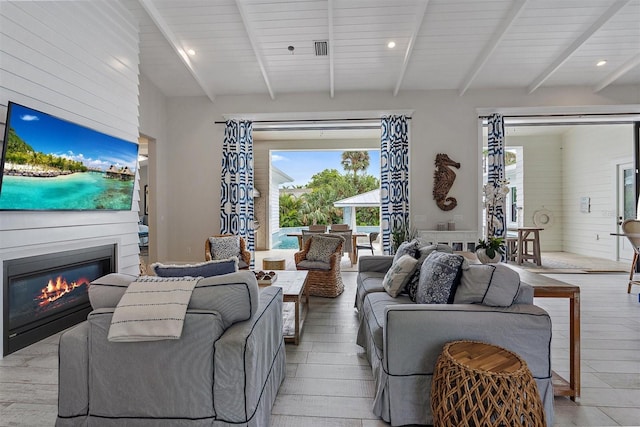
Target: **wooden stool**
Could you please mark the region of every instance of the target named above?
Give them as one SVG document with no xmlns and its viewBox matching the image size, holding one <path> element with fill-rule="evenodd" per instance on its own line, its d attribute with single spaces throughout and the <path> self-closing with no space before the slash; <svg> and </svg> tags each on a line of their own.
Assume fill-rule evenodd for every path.
<svg viewBox="0 0 640 427">
<path fill-rule="evenodd" d="M 516 261 L 517 259 L 517 241 L 518 241 L 517 237 L 508 237 L 505 239 L 506 247 L 506 257 L 507 261 Z"/>
<path fill-rule="evenodd" d="M 284 258 L 277 258 L 274 257 L 270 258 L 264 258 L 262 263 L 263 265 L 263 270 L 285 270 L 286 268 L 286 262 Z"/>
<path fill-rule="evenodd" d="M 535 381 L 524 360 L 514 353 L 498 346 L 472 341 L 457 341 L 446 344 L 437 362 L 432 382 L 431 405 L 435 426 L 467 427 L 476 426 L 545 426 L 545 414 Z"/>
</svg>

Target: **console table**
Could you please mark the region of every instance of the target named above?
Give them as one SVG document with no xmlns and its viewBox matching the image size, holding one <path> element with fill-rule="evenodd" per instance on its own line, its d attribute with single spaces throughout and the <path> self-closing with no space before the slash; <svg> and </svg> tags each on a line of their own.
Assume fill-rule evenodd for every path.
<svg viewBox="0 0 640 427">
<path fill-rule="evenodd" d="M 441 231 L 435 230 L 418 230 L 418 238 L 423 242 L 429 244 L 446 244 L 453 248 L 454 251 L 464 251 L 473 252 L 478 241 L 479 236 L 477 231 L 473 230 Z"/>
<path fill-rule="evenodd" d="M 531 285 L 534 290 L 534 297 L 543 298 L 569 298 L 569 347 L 570 367 L 569 380 L 564 379 L 554 372 L 552 377 L 554 393 L 555 396 L 569 396 L 574 402 L 576 397 L 580 397 L 580 290 L 579 286 L 573 285 L 535 273 L 530 272 L 511 264 L 504 264 L 517 272 L 520 276 L 521 282 Z"/>
</svg>

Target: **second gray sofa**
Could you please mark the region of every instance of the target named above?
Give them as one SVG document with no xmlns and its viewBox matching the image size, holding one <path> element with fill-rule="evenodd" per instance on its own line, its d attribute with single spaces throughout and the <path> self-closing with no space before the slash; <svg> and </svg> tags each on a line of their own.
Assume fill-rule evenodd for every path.
<svg viewBox="0 0 640 427">
<path fill-rule="evenodd" d="M 360 320 L 357 343 L 365 349 L 376 383 L 376 392 L 373 407 L 374 413 L 394 426 L 413 424 L 433 424 L 433 418 L 430 406 L 431 381 L 437 359 L 445 343 L 457 340 L 474 340 L 501 346 L 517 353 L 525 360 L 535 379 L 545 409 L 547 425 L 553 425 L 553 391 L 551 377 L 550 346 L 551 342 L 551 319 L 545 311 L 533 304 L 533 288 L 520 283 L 516 273 L 515 283 L 517 294 L 512 304 L 505 307 L 490 306 L 480 303 L 466 303 L 470 301 L 481 301 L 491 291 L 485 284 L 479 283 L 476 290 L 474 282 L 485 282 L 494 275 L 490 266 L 465 266 L 453 304 L 415 304 L 406 294 L 393 298 L 384 289 L 383 280 L 393 261 L 393 256 L 361 256 L 359 263 L 356 303 Z M 509 278 L 509 272 L 502 271 Z"/>
</svg>

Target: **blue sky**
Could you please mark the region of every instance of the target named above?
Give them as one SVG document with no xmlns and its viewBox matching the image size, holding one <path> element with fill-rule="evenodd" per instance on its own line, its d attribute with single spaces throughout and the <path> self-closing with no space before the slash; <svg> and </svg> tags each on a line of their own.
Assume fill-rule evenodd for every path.
<svg viewBox="0 0 640 427">
<path fill-rule="evenodd" d="M 105 170 L 112 165 L 119 167 L 127 166 L 135 172 L 137 157 L 137 144 L 113 137 L 82 126 L 71 123 L 17 104 L 12 104 L 11 110 L 10 125 L 18 135 L 37 151 L 82 162 L 89 167 Z"/>
<path fill-rule="evenodd" d="M 273 165 L 294 179 L 294 182 L 283 184 L 287 186 L 307 185 L 313 175 L 325 169 L 335 169 L 342 173 L 345 172 L 341 164 L 342 151 L 272 151 L 271 156 Z M 370 164 L 367 174 L 380 178 L 380 154 L 379 150 L 369 150 Z"/>
</svg>

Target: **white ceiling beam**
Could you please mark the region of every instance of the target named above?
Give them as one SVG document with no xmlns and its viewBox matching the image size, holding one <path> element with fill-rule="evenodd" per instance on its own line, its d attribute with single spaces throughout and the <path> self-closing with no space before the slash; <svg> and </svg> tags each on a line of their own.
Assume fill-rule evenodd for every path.
<svg viewBox="0 0 640 427">
<path fill-rule="evenodd" d="M 258 47 L 257 37 L 255 35 L 251 26 L 244 7 L 241 0 L 235 0 L 235 2 L 239 11 L 246 31 L 264 80 L 266 86 L 270 96 L 272 100 L 275 100 L 275 95 L 269 80 L 265 65 L 264 60 Z"/>
<path fill-rule="evenodd" d="M 593 88 L 593 92 L 598 92 L 606 87 L 625 74 L 640 64 L 640 53 L 632 57 L 611 73 L 604 79 Z"/>
<path fill-rule="evenodd" d="M 545 69 L 543 73 L 536 78 L 528 87 L 528 93 L 530 94 L 538 88 L 570 58 L 587 40 L 607 22 L 621 9 L 632 0 L 618 0 L 602 15 L 579 37 L 559 56 Z"/>
<path fill-rule="evenodd" d="M 513 3 L 513 5 L 506 16 L 501 22 L 492 36 L 478 56 L 469 70 L 459 90 L 459 96 L 463 96 L 486 63 L 513 24 L 519 16 L 524 8 L 528 0 L 518 0 Z"/>
<path fill-rule="evenodd" d="M 172 48 L 180 58 L 185 66 L 203 91 L 212 102 L 214 103 L 215 95 L 208 87 L 185 51 L 184 48 L 169 26 L 151 0 L 139 0 L 139 2 L 168 42 Z"/>
<path fill-rule="evenodd" d="M 401 68 L 395 88 L 392 95 L 396 97 L 402 84 L 411 55 L 424 18 L 429 0 L 418 0 L 415 23 L 413 31 L 408 43 Z"/>
<path fill-rule="evenodd" d="M 328 25 L 329 41 L 328 39 L 329 47 L 329 64 L 330 86 L 330 97 L 334 99 L 334 89 L 335 85 L 334 76 L 334 53 L 333 44 L 334 40 L 333 17 L 333 0 L 328 0 Z"/>
</svg>

